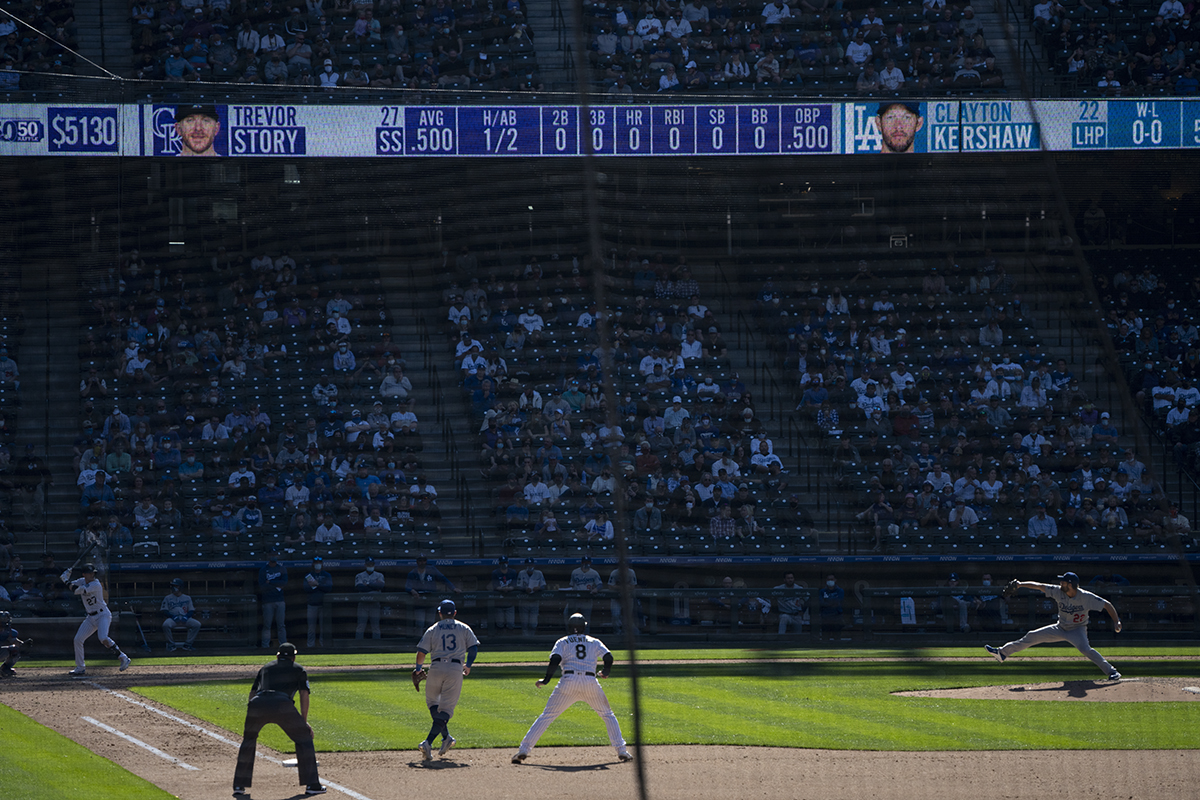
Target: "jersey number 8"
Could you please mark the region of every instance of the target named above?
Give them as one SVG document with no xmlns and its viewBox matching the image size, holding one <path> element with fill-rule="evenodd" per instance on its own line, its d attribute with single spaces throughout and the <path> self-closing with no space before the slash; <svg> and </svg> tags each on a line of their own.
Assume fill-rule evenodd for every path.
<svg viewBox="0 0 1200 800">
<path fill-rule="evenodd" d="M 582 660 L 586 659 L 587 653 L 587 649 L 586 645 L 582 644 L 576 644 L 576 655 L 578 659 Z"/>
</svg>

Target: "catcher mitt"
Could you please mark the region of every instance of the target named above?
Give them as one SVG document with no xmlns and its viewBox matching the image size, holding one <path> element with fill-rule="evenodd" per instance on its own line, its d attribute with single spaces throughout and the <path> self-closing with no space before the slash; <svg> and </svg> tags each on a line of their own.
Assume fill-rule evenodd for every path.
<svg viewBox="0 0 1200 800">
<path fill-rule="evenodd" d="M 415 690 L 420 691 L 421 686 L 421 682 L 427 678 L 427 671 L 422 667 L 415 667 L 411 674 L 412 682 Z"/>
<path fill-rule="evenodd" d="M 1005 587 L 1002 594 L 1007 598 L 1015 596 L 1020 588 L 1020 581 L 1016 579 L 1012 579 Z"/>
</svg>

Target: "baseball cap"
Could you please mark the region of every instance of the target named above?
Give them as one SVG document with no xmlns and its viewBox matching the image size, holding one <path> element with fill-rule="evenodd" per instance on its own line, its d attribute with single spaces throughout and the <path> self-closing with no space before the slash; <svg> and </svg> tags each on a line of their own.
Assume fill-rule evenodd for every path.
<svg viewBox="0 0 1200 800">
<path fill-rule="evenodd" d="M 220 120 L 215 106 L 209 104 L 177 105 L 175 112 L 175 121 L 179 122 L 191 116 L 199 115 L 208 117 L 215 120 Z"/>
<path fill-rule="evenodd" d="M 1057 576 L 1057 580 L 1068 582 L 1077 587 L 1080 583 L 1079 576 L 1073 572 L 1066 572 Z"/>
<path fill-rule="evenodd" d="M 285 642 L 280 644 L 277 652 L 277 656 L 286 657 L 295 657 L 297 653 L 297 649 L 295 645 L 289 642 Z"/>
<path fill-rule="evenodd" d="M 912 113 L 917 115 L 921 115 L 920 103 L 913 102 L 885 101 L 878 104 L 877 115 L 881 115 L 886 112 L 888 108 L 895 105 L 899 105 L 904 107 Z"/>
<path fill-rule="evenodd" d="M 177 587 L 175 586 L 182 587 L 184 582 L 179 578 L 175 578 L 169 583 L 173 587 Z"/>
<path fill-rule="evenodd" d="M 454 614 L 456 611 L 456 605 L 451 599 L 444 599 L 438 605 L 437 609 L 440 614 L 447 615 Z"/>
<path fill-rule="evenodd" d="M 526 558 L 524 563 L 528 565 L 529 564 L 533 564 L 535 563 L 533 558 Z"/>
<path fill-rule="evenodd" d="M 499 563 L 508 563 L 509 560 L 507 556 L 500 556 L 498 560 Z"/>
<path fill-rule="evenodd" d="M 949 576 L 949 580 L 954 581 L 958 580 L 958 576 L 957 573 L 951 573 Z"/>
</svg>

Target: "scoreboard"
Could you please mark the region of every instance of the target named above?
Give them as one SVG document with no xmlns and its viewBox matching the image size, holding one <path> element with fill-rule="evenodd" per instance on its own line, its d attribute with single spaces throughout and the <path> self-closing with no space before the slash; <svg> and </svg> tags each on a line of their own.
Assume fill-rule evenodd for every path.
<svg viewBox="0 0 1200 800">
<path fill-rule="evenodd" d="M 218 156 L 355 158 L 522 157 L 577 157 L 590 151 L 600 157 L 643 156 L 723 156 L 868 154 L 910 152 L 931 154 L 1200 148 L 1200 100 L 1165 99 L 1012 100 L 998 97 L 961 100 L 822 101 L 779 103 L 742 102 L 606 105 L 480 105 L 466 106 L 225 104 L 214 106 L 220 122 L 212 150 Z M 175 105 L 86 105 L 10 104 L 0 107 L 0 155 L 61 155 L 176 156 L 183 150 L 174 122 Z M 908 115 L 908 138 L 898 144 L 881 132 L 880 115 L 886 109 L 889 115 Z"/>
</svg>

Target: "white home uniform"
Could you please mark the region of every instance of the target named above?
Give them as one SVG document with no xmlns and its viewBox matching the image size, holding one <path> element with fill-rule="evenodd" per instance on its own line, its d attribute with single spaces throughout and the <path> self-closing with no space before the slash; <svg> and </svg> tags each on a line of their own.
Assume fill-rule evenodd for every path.
<svg viewBox="0 0 1200 800">
<path fill-rule="evenodd" d="M 93 633 L 97 633 L 101 644 L 110 649 L 114 649 L 121 661 L 121 671 L 129 665 L 129 659 L 109 636 L 112 614 L 105 601 L 103 587 L 93 573 L 90 580 L 83 576 L 69 583 L 76 595 L 80 596 L 84 606 L 85 618 L 81 623 L 74 638 L 75 669 L 80 675 L 85 671 L 84 643 Z"/>
<path fill-rule="evenodd" d="M 1090 646 L 1087 630 L 1090 612 L 1103 610 L 1106 602 L 1102 597 L 1079 588 L 1074 598 L 1069 597 L 1060 587 L 1049 587 L 1043 590 L 1046 595 L 1058 603 L 1059 619 L 1057 623 L 1028 632 L 1022 639 L 1008 643 L 997 649 L 1005 658 L 1037 644 L 1058 641 L 1068 641 L 1107 675 L 1112 676 L 1116 671 L 1102 655 Z"/>
<path fill-rule="evenodd" d="M 426 630 L 418 645 L 418 650 L 427 653 L 430 658 L 428 677 L 425 683 L 426 703 L 431 707 L 436 706 L 439 716 L 447 721 L 452 717 L 461 693 L 465 658 L 468 648 L 479 646 L 479 641 L 469 626 L 453 618 L 446 618 L 440 620 Z"/>
<path fill-rule="evenodd" d="M 565 710 L 577 702 L 586 702 L 604 721 L 610 742 L 620 757 L 628 754 L 618 721 L 596 676 L 596 662 L 610 652 L 600 640 L 585 634 L 571 634 L 558 640 L 550 653 L 561 657 L 562 676 L 548 699 L 544 710 L 534 722 L 519 746 L 518 756 L 527 756 L 545 731 Z"/>
</svg>

